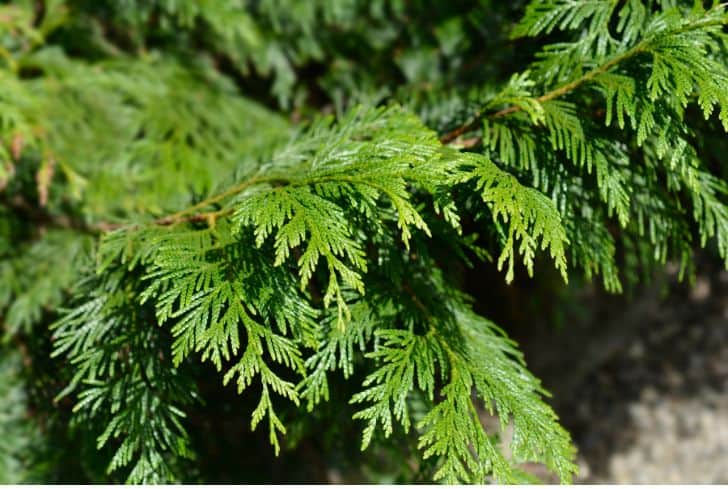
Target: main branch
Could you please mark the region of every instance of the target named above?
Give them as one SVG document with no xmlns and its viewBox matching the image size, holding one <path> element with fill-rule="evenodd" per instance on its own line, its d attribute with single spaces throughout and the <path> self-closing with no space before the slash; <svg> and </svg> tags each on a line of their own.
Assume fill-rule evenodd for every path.
<svg viewBox="0 0 728 489">
<path fill-rule="evenodd" d="M 611 68 L 643 51 L 645 46 L 641 43 L 626 52 L 613 58 L 602 65 L 588 72 L 582 76 L 572 81 L 554 89 L 534 99 L 541 104 L 561 97 L 573 91 L 579 87 L 611 69 Z M 523 110 L 520 105 L 513 105 L 488 115 L 478 111 L 464 124 L 442 136 L 439 140 L 444 144 L 449 144 L 463 134 L 476 128 L 485 116 L 490 119 L 502 117 Z M 479 142 L 481 138 L 474 138 L 467 141 L 467 147 L 473 146 Z"/>
</svg>

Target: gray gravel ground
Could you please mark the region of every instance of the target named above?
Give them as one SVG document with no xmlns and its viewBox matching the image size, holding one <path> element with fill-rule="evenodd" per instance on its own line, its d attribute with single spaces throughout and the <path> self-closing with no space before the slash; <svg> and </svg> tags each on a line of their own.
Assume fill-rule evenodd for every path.
<svg viewBox="0 0 728 489">
<path fill-rule="evenodd" d="M 652 306 L 647 306 L 633 329 L 635 335 L 627 338 L 604 361 L 577 383 L 570 402 L 560 402 L 563 420 L 571 429 L 580 450 L 582 472 L 578 480 L 582 482 L 635 483 L 728 483 L 728 271 L 715 271 L 700 276 L 692 288 L 672 285 L 670 294 Z"/>
<path fill-rule="evenodd" d="M 546 316 L 539 324 L 531 322 L 516 338 L 524 351 L 530 368 L 553 394 L 550 402 L 573 437 L 579 451 L 580 474 L 576 483 L 728 483 L 728 274 L 723 265 L 703 256 L 699 260 L 697 279 L 692 285 L 678 282 L 675 268 L 629 295 L 611 296 L 600 292 L 598 288 L 580 287 L 559 308 L 569 310 L 561 327 L 555 329 Z M 530 467 L 529 471 L 549 482 L 556 482 L 539 467 Z"/>
<path fill-rule="evenodd" d="M 665 396 L 648 389 L 640 400 L 630 404 L 629 411 L 635 433 L 635 441 L 609 457 L 606 475 L 600 481 L 618 483 L 724 483 L 728 480 L 728 395 L 710 390 L 703 391 L 693 398 L 676 398 L 670 395 Z"/>
</svg>

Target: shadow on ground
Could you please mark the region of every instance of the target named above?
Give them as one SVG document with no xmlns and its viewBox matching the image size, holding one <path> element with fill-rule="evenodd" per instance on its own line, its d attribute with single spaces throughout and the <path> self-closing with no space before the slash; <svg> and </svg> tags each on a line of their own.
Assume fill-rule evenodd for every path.
<svg viewBox="0 0 728 489">
<path fill-rule="evenodd" d="M 530 366 L 554 395 L 551 402 L 572 434 L 579 450 L 581 472 L 578 482 L 643 483 L 728 483 L 728 272 L 715 265 L 704 264 L 693 286 L 677 283 L 674 272 L 628 300 L 619 297 L 601 299 L 589 309 L 595 312 L 589 318 L 574 318 L 574 323 L 558 331 L 545 328 L 538 334 L 529 333 L 521 342 Z M 586 293 L 584 301 L 592 300 Z"/>
</svg>

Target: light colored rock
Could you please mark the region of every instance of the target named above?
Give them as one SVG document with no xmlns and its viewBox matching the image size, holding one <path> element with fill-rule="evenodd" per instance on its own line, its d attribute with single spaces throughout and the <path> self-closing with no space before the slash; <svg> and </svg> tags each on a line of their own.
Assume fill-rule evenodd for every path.
<svg viewBox="0 0 728 489">
<path fill-rule="evenodd" d="M 613 454 L 608 462 L 609 474 L 604 480 L 613 483 L 728 483 L 728 392 L 707 391 L 703 394 L 687 399 L 661 398 L 646 404 L 644 398 L 630 406 L 629 411 L 637 434 L 634 444 L 621 452 Z"/>
<path fill-rule="evenodd" d="M 695 283 L 693 287 L 690 291 L 690 295 L 689 296 L 692 301 L 698 302 L 702 302 L 706 301 L 709 297 L 711 293 L 711 285 L 709 280 L 705 277 L 702 276 L 697 278 Z"/>
</svg>

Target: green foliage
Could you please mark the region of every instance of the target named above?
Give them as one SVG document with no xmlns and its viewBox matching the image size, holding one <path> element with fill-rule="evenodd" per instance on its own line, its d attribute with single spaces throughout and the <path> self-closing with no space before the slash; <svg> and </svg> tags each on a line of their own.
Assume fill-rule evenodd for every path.
<svg viewBox="0 0 728 489">
<path fill-rule="evenodd" d="M 11 250 L 20 253 L 14 256 L 10 254 L 0 262 L 0 280 L 4 285 L 2 291 L 4 295 L 0 297 L 0 308 L 8 307 L 4 318 L 7 336 L 12 336 L 22 330 L 28 331 L 30 326 L 40 320 L 44 309 L 48 307 L 58 307 L 64 300 L 64 292 L 76 283 L 79 277 L 78 268 L 89 246 L 89 240 L 84 237 L 78 238 L 64 230 L 52 230 L 42 238 L 27 246 L 27 249 Z M 59 252 L 65 258 L 59 266 L 51 266 Z"/>
<path fill-rule="evenodd" d="M 418 422 L 419 442 L 424 458 L 437 457 L 444 461 L 434 477 L 450 483 L 485 480 L 491 473 L 498 482 L 515 482 L 518 475 L 483 428 L 471 392 L 474 388 L 490 414 L 496 410 L 504 429 L 513 415 L 515 427 L 513 450 L 515 461 L 541 460 L 564 480 L 568 480 L 575 468 L 569 461 L 570 448 L 567 434 L 558 425 L 554 413 L 539 400 L 542 391 L 537 380 L 526 370 L 520 354 L 493 324 L 471 312 L 467 306 L 455 303 L 449 317 L 439 318 L 444 324 L 432 317 L 430 324 L 433 329 L 420 336 L 409 331 L 383 329 L 375 333 L 381 342 L 379 348 L 366 356 L 384 363 L 363 382 L 366 389 L 353 397 L 352 402 L 372 404 L 354 416 L 369 421 L 364 431 L 363 448 L 368 447 L 377 424 L 381 425 L 386 435 L 392 434 L 393 418 L 401 423 L 405 432 L 411 428 L 407 401 L 411 391 L 417 387 L 432 404 L 431 410 Z M 435 384 L 440 384 L 437 397 L 442 400 L 434 402 Z M 477 358 L 490 358 L 485 364 L 478 363 Z M 514 382 L 502 382 L 505 377 Z"/>
<path fill-rule="evenodd" d="M 17 484 L 32 481 L 34 474 L 30 461 L 33 445 L 39 441 L 39 434 L 35 426 L 27 418 L 27 394 L 22 376 L 22 362 L 20 353 L 11 350 L 6 347 L 1 350 L 0 365 L 0 431 L 4 435 L 0 439 L 0 482 L 7 484 Z"/>
<path fill-rule="evenodd" d="M 38 380 L 56 399 L 60 419 L 74 405 L 69 431 L 83 447 L 90 436 L 111 480 L 143 483 L 216 479 L 206 471 L 218 453 L 202 453 L 195 433 L 210 424 L 204 403 L 220 385 L 235 384 L 238 397 L 225 403 L 252 432 L 261 425 L 275 455 L 299 441 L 295 432 L 331 408 L 351 415 L 366 451 L 412 447 L 409 462 L 421 479 L 449 482 L 524 481 L 521 462 L 540 462 L 566 483 L 576 471 L 570 438 L 545 400 L 547 394 L 506 332 L 478 313 L 460 275 L 467 266 L 496 267 L 509 285 L 524 273 L 538 281 L 550 262 L 564 281 L 577 272 L 615 292 L 672 259 L 689 271 L 694 246 L 714 247 L 728 266 L 728 185 L 707 148 L 728 129 L 727 6 L 632 0 L 481 2 L 476 6 L 376 1 L 254 2 L 49 0 L 0 3 L 0 322 L 8 345 L 35 345 L 29 362 L 50 362 L 64 386 Z M 21 458 L 29 437 L 18 421 L 27 409 L 21 373 L 35 371 L 12 355 L 0 367 L 0 391 L 6 392 L 9 441 L 0 443 L 0 478 L 25 481 Z M 27 338 L 51 330 L 52 357 Z M 480 419 L 485 412 L 498 417 L 501 428 L 488 433 Z M 537 38 L 517 54 L 507 36 Z M 100 473 L 89 459 L 86 477 Z M 512 424 L 512 440 L 500 438 Z"/>
<path fill-rule="evenodd" d="M 588 215 L 605 212 L 607 216 L 616 215 L 624 237 L 634 234 L 648 238 L 656 261 L 663 264 L 668 257 L 667 243 L 674 243 L 685 267 L 691 239 L 688 220 L 691 216 L 700 230 L 701 243 L 714 236 L 720 244 L 726 239 L 701 211 L 703 198 L 718 204 L 713 191 L 698 190 L 697 172 L 703 173 L 686 123 L 686 107 L 694 102 L 708 119 L 716 107 L 723 107 L 728 69 L 724 54 L 726 11 L 720 3 L 706 9 L 696 5 L 689 9 L 673 6 L 649 15 L 655 7 L 636 1 L 622 2 L 598 1 L 590 2 L 534 2 L 513 34 L 531 36 L 558 30 L 579 32 L 578 40 L 547 45 L 529 71 L 513 77 L 505 89 L 487 102 L 485 108 L 514 107 L 513 116 L 487 119 L 483 133 L 485 145 L 503 165 L 532 173 L 533 183 L 564 207 L 576 201 L 591 208 Z M 581 250 L 591 256 L 571 260 L 593 263 L 584 268 L 613 270 L 610 254 L 603 255 L 606 244 Z M 558 175 L 538 161 L 549 153 L 573 163 L 575 167 L 561 167 Z M 584 203 L 583 187 L 595 178 L 599 201 Z M 687 194 L 694 209 L 692 216 L 676 203 L 676 193 Z M 618 279 L 611 273 L 604 276 L 608 289 L 621 290 Z M 604 137 L 606 132 L 616 118 L 620 136 L 615 138 Z M 666 178 L 669 182 L 664 200 L 658 204 L 653 196 L 664 191 Z M 588 114 L 595 111 L 605 114 L 601 123 Z M 609 27 L 613 18 L 619 18 L 615 35 Z M 590 88 L 604 98 L 604 105 L 590 93 Z M 575 185 L 562 181 L 566 178 L 585 182 Z M 576 248 L 580 246 L 575 236 L 568 236 Z M 644 171 L 630 161 L 641 160 Z M 675 180 L 673 173 L 677 170 L 683 177 Z M 584 209 L 566 215 L 584 215 Z M 718 119 L 725 125 L 723 111 Z"/>
<path fill-rule="evenodd" d="M 80 389 L 74 411 L 78 413 L 79 421 L 104 426 L 97 438 L 97 448 L 102 448 L 113 438 L 122 438 L 109 463 L 108 470 L 112 471 L 131 465 L 128 481 L 140 483 L 162 482 L 174 479 L 173 465 L 179 462 L 169 457 L 191 457 L 186 432 L 180 421 L 186 416 L 180 408 L 196 398 L 188 380 L 179 374 L 163 351 L 169 349 L 168 340 L 154 324 L 152 315 L 129 301 L 129 292 L 133 287 L 135 280 L 129 273 L 117 272 L 84 285 L 81 303 L 54 326 L 55 356 L 68 354 L 73 360 L 75 371 L 68 387 L 60 393 L 61 397 L 75 389 Z"/>
<path fill-rule="evenodd" d="M 507 282 L 513 281 L 514 270 L 515 242 L 520 241 L 518 250 L 530 275 L 533 275 L 533 261 L 539 246 L 543 249 L 548 249 L 558 269 L 566 281 L 566 263 L 564 248 L 568 241 L 561 223 L 561 218 L 552 201 L 535 189 L 522 186 L 515 177 L 499 169 L 490 161 L 479 158 L 473 158 L 478 162 L 472 174 L 477 179 L 476 188 L 479 192 L 483 201 L 490 206 L 495 219 L 501 217 L 509 225 L 503 251 L 498 260 L 498 267 L 508 260 Z"/>
<path fill-rule="evenodd" d="M 455 182 L 466 184 L 472 179 L 485 202 L 493 205 L 493 218 L 509 221 L 510 230 L 505 246 L 512 270 L 517 240 L 526 265 L 531 267 L 535 248 L 548 246 L 564 273 L 563 234 L 553 203 L 533 190 L 521 187 L 516 181 L 483 158 L 443 150 L 435 135 L 414 117 L 397 107 L 384 110 L 356 110 L 333 126 L 325 120 L 273 157 L 269 167 L 250 175 L 209 218 L 208 228 L 192 229 L 181 220 L 167 228 L 151 227 L 122 229 L 106 235 L 99 250 L 102 295 L 82 303 L 55 325 L 55 355 L 68 354 L 76 369 L 68 393 L 86 383 L 94 387 L 81 389 L 76 410 L 93 418 L 108 401 L 114 406 L 98 445 L 118 436 L 122 442 L 108 469 L 113 470 L 134 462 L 128 481 L 139 482 L 173 477 L 163 454 L 186 456 L 186 438 L 179 422 L 180 390 L 156 357 L 150 365 L 129 366 L 127 357 L 143 347 L 155 349 L 147 304 L 153 306 L 156 325 L 169 328 L 171 361 L 176 369 L 194 352 L 211 361 L 219 371 L 227 363 L 224 384 L 235 379 L 240 393 L 256 382 L 261 396 L 250 417 L 253 430 L 266 417 L 272 445 L 279 451 L 278 435 L 287 432 L 273 404 L 278 396 L 298 405 L 303 395 L 312 407 L 327 396 L 326 373 L 340 354 L 338 365 L 350 374 L 353 340 L 366 349 L 373 329 L 379 342 L 398 320 L 386 321 L 379 312 L 367 320 L 367 311 L 381 308 L 366 292 L 366 284 L 393 277 L 368 278 L 372 256 L 363 250 L 376 247 L 381 258 L 399 248 L 403 252 L 432 233 L 425 219 L 426 209 L 417 209 L 412 201 L 415 189 L 433 195 L 432 218 L 439 213 L 457 227 L 454 208 L 439 193 Z M 407 360 L 410 374 L 417 363 L 421 387 L 432 395 L 435 352 L 425 349 Z M 398 395 L 395 415 L 409 428 L 405 414 L 408 386 L 379 386 Z M 323 314 L 336 316 L 324 344 L 316 321 Z M 132 384 L 138 389 L 139 399 L 118 399 L 116 392 L 126 392 Z M 568 435 L 557 432 L 564 444 L 558 456 L 569 460 Z M 143 442 L 150 429 L 159 431 L 156 444 L 147 447 Z M 365 385 L 380 379 L 401 378 L 376 370 Z M 448 479 L 471 480 L 469 473 L 441 473 Z M 368 227 L 387 238 L 382 244 L 369 239 Z M 143 426 L 139 421 L 152 414 L 160 426 Z M 385 436 L 391 434 L 391 417 L 383 411 Z M 368 357 L 377 363 L 387 355 L 377 348 Z M 371 389 L 354 396 L 352 401 L 371 400 Z M 479 454 L 486 468 L 497 451 Z M 377 421 L 363 431 L 367 447 Z M 520 201 L 502 204 L 503 196 L 515 194 Z M 144 287 L 135 286 L 129 272 L 140 276 Z M 492 386 L 503 381 L 496 376 L 482 380 Z M 472 473 L 472 481 L 484 477 L 488 469 Z M 309 380 L 306 366 L 317 366 Z M 535 450 L 528 455 L 539 461 L 541 454 Z M 537 199 L 528 215 L 522 210 Z M 122 344 L 130 353 L 117 355 Z M 469 399 L 469 389 L 458 392 Z M 443 373 L 452 367 L 442 364 Z M 503 405 L 506 414 L 514 409 Z M 537 394 L 531 402 L 541 403 Z"/>
</svg>

